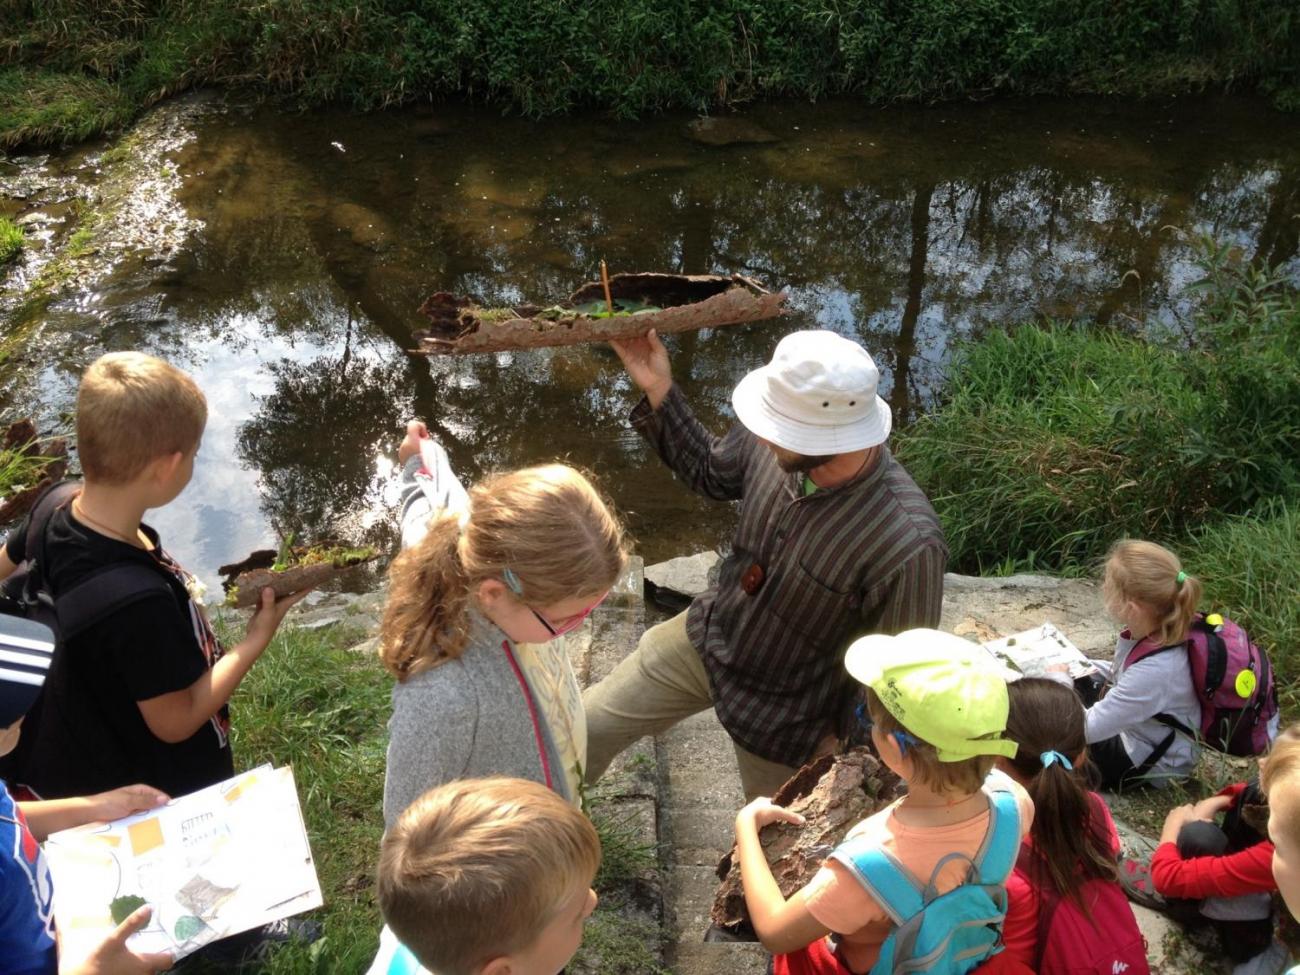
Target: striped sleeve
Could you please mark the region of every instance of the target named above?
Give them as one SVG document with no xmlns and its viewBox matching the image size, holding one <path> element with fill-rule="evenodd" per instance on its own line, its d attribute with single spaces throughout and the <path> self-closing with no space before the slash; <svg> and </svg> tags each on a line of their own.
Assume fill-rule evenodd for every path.
<svg viewBox="0 0 1300 975">
<path fill-rule="evenodd" d="M 878 584 L 863 605 L 868 614 L 863 620 L 870 632 L 891 635 L 915 628 L 937 628 L 940 619 L 947 554 L 942 542 L 935 540 L 916 548 L 889 577 Z"/>
<path fill-rule="evenodd" d="M 717 500 L 737 500 L 743 495 L 745 452 L 753 446 L 753 437 L 737 423 L 724 437 L 713 437 L 692 413 L 679 387 L 674 385 L 656 411 L 644 397 L 633 410 L 630 418 L 633 426 L 641 433 L 660 457 L 692 491 Z"/>
</svg>

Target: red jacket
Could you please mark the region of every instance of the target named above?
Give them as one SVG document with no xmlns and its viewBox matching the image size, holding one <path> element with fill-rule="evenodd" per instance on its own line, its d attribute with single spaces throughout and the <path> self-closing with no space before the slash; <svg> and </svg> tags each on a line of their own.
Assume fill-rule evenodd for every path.
<svg viewBox="0 0 1300 975">
<path fill-rule="evenodd" d="M 1218 857 L 1206 856 L 1185 859 L 1180 856 L 1175 842 L 1162 843 L 1155 852 L 1150 867 L 1153 884 L 1158 892 L 1167 897 L 1194 899 L 1198 900 L 1213 896 L 1230 897 L 1252 893 L 1277 891 L 1277 885 L 1272 876 L 1273 843 L 1265 840 L 1239 852 Z M 1237 797 L 1243 788 L 1243 783 L 1224 789 L 1221 794 Z"/>
</svg>

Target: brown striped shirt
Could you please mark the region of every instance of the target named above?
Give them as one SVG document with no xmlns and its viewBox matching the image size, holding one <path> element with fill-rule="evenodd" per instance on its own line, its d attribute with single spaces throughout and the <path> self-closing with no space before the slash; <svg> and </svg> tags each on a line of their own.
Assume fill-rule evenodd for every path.
<svg viewBox="0 0 1300 975">
<path fill-rule="evenodd" d="M 712 436 L 694 416 L 675 385 L 656 412 L 644 398 L 632 412 L 631 421 L 687 487 L 710 498 L 742 501 L 732 552 L 722 564 L 717 586 L 696 598 L 688 611 L 687 630 L 707 669 L 719 720 L 741 746 L 762 758 L 798 767 L 806 761 L 827 732 L 831 731 L 858 689 L 842 665 L 847 646 L 860 635 L 938 626 L 947 550 L 937 516 L 921 490 L 886 448 L 874 468 L 846 484 L 802 496 L 799 475 L 782 472 L 771 451 L 739 423 L 721 438 Z M 741 589 L 740 578 L 754 562 L 764 567 L 764 583 L 753 596 Z"/>
</svg>

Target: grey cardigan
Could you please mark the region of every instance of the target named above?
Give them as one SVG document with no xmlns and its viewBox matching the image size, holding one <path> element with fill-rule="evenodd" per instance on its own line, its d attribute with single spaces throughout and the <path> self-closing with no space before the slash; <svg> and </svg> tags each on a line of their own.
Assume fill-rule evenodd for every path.
<svg viewBox="0 0 1300 975">
<path fill-rule="evenodd" d="M 574 802 L 553 736 L 524 673 L 515 659 L 513 646 L 502 630 L 471 608 L 471 636 L 461 656 L 400 682 L 393 688 L 384 794 L 384 824 L 390 827 L 405 808 L 429 788 L 461 778 L 500 775 L 522 778 L 548 785 L 567 800 Z M 442 469 L 418 474 L 421 458 L 412 458 L 403 471 L 402 535 L 404 548 L 418 540 L 431 513 L 447 503 L 463 503 L 464 494 L 439 447 Z"/>
</svg>

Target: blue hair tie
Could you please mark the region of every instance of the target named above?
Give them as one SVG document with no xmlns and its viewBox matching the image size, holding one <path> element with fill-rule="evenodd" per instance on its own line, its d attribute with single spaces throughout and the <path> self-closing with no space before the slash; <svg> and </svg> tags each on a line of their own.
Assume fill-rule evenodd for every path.
<svg viewBox="0 0 1300 975">
<path fill-rule="evenodd" d="M 1073 770 L 1072 764 L 1068 758 L 1060 752 L 1053 750 L 1048 750 L 1040 754 L 1040 760 L 1045 770 L 1056 763 L 1060 763 L 1067 770 Z"/>
<path fill-rule="evenodd" d="M 511 569 L 507 567 L 503 570 L 502 575 L 503 580 L 515 595 L 519 596 L 523 596 L 523 585 L 516 575 Z"/>
</svg>

